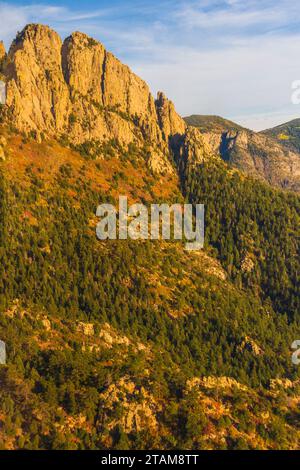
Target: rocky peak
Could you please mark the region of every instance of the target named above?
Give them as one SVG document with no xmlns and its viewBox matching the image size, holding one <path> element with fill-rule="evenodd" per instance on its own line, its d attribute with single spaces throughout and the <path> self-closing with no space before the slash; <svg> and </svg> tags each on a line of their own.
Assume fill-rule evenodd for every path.
<svg viewBox="0 0 300 470">
<path fill-rule="evenodd" d="M 103 104 L 102 87 L 102 77 L 105 60 L 106 52 L 103 45 L 84 34 L 79 32 L 75 32 L 64 41 L 62 48 L 62 64 L 64 77 L 66 82 L 70 89 L 71 96 L 75 97 L 77 93 L 95 100 L 97 102 Z"/>
<path fill-rule="evenodd" d="M 115 57 L 99 42 L 80 32 L 74 32 L 62 42 L 58 34 L 47 26 L 31 24 L 18 34 L 9 51 L 7 65 L 3 68 L 7 85 L 7 113 L 17 129 L 26 132 L 34 131 L 38 134 L 53 136 L 65 135 L 72 143 L 79 144 L 89 141 L 101 142 L 116 138 L 123 146 L 133 142 L 142 148 L 146 143 L 150 150 L 149 165 L 155 173 L 173 171 L 168 158 L 170 148 L 180 154 L 180 146 L 184 143 L 182 153 L 187 159 L 186 152 L 192 152 L 198 159 L 203 148 L 196 148 L 198 144 L 203 145 L 198 130 L 195 139 L 186 133 L 187 125 L 177 113 L 173 104 L 163 93 L 159 91 L 156 102 L 151 94 L 148 85 Z"/>
<path fill-rule="evenodd" d="M 46 26 L 31 24 L 18 34 L 8 53 L 8 65 L 4 71 L 7 83 L 7 105 L 17 128 L 23 131 L 46 131 L 50 133 L 61 132 L 66 124 L 70 107 L 68 89 L 63 76 L 61 66 L 61 49 L 62 43 L 58 34 Z"/>
<path fill-rule="evenodd" d="M 31 24 L 18 34 L 9 51 L 9 60 L 5 72 L 7 84 L 7 105 L 12 119 L 19 130 L 27 132 L 33 130 L 51 135 L 66 134 L 74 142 L 81 143 L 88 140 L 102 140 L 116 139 L 125 144 L 133 142 L 143 144 L 146 140 L 157 146 L 163 151 L 166 147 L 158 122 L 154 100 L 146 83 L 105 49 L 101 43 L 80 32 L 75 32 L 62 43 L 58 34 L 47 26 Z"/>
<path fill-rule="evenodd" d="M 158 92 L 156 103 L 157 114 L 158 116 L 158 121 L 164 137 L 167 142 L 171 136 L 182 135 L 186 132 L 186 125 L 184 121 L 177 113 L 175 109 L 174 105 L 171 101 L 167 99 L 163 92 Z"/>
</svg>

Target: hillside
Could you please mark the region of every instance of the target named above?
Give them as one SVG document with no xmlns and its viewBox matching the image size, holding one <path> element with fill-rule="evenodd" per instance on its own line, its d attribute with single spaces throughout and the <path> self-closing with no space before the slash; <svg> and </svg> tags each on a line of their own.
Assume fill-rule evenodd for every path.
<svg viewBox="0 0 300 470">
<path fill-rule="evenodd" d="M 245 130 L 243 127 L 231 121 L 218 116 L 202 115 L 192 115 L 184 118 L 185 122 L 190 126 L 198 127 L 202 132 L 224 133 L 230 131 L 240 131 Z"/>
<path fill-rule="evenodd" d="M 300 119 L 296 119 L 289 122 L 264 131 L 263 130 L 262 134 L 269 136 L 273 138 L 289 149 L 293 151 L 300 152 Z"/>
<path fill-rule="evenodd" d="M 76 33 L 62 43 L 57 34 L 42 25 L 29 25 L 18 36 L 4 60 L 2 70 L 7 82 L 8 104 L 1 109 L 0 142 L 0 337 L 7 345 L 7 364 L 0 367 L 0 449 L 188 449 L 299 449 L 300 382 L 298 370 L 291 362 L 291 343 L 300 336 L 300 288 L 299 283 L 300 199 L 298 194 L 266 185 L 265 177 L 253 178 L 228 158 L 222 160 L 215 148 L 224 130 L 221 118 L 202 121 L 203 131 L 185 124 L 162 92 L 154 101 L 145 83 L 105 50 L 102 45 L 81 33 Z M 180 240 L 162 241 L 99 241 L 96 237 L 96 207 L 102 202 L 117 205 L 119 195 L 127 194 L 130 203 L 204 203 L 206 210 L 206 233 L 204 250 L 189 253 Z M 240 138 L 246 130 L 234 129 Z"/>
<path fill-rule="evenodd" d="M 5 132 L 7 159 L 2 163 L 5 230 L 2 234 L 1 253 L 2 285 L 1 337 L 8 343 L 9 365 L 1 371 L 2 390 L 6 392 L 2 402 L 2 440 L 4 448 L 173 448 L 177 446 L 191 448 L 265 448 L 296 447 L 298 438 L 297 421 L 299 390 L 296 371 L 291 367 L 289 346 L 299 332 L 298 320 L 276 314 L 269 302 L 265 303 L 254 294 L 257 268 L 249 271 L 244 257 L 241 266 L 234 260 L 235 273 L 222 252 L 223 268 L 210 247 L 203 252 L 187 255 L 179 243 L 97 242 L 94 233 L 95 223 L 94 206 L 109 193 L 112 199 L 129 187 L 134 200 L 156 199 L 164 191 L 164 200 L 179 200 L 177 180 L 168 176 L 160 181 L 149 174 L 142 155 L 111 150 L 109 160 L 93 161 L 54 142 L 40 144 Z M 245 246 L 240 246 L 240 254 L 245 253 Z M 241 279 L 233 281 L 238 272 Z M 254 263 L 254 254 L 248 254 Z"/>
<path fill-rule="evenodd" d="M 203 137 L 214 152 L 234 167 L 256 178 L 266 181 L 272 185 L 285 189 L 290 189 L 299 192 L 300 188 L 300 156 L 297 144 L 291 142 L 296 142 L 297 128 L 294 126 L 294 136 L 291 134 L 289 139 L 283 137 L 284 129 L 279 130 L 275 129 L 261 133 L 255 133 L 225 119 L 213 116 L 198 116 L 196 115 L 185 118 L 186 123 L 199 129 L 203 135 Z"/>
</svg>

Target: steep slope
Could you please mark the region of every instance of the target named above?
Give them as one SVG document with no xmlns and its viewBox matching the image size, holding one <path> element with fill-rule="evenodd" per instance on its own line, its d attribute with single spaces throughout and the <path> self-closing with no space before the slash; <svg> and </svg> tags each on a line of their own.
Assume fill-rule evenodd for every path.
<svg viewBox="0 0 300 470">
<path fill-rule="evenodd" d="M 300 155 L 295 147 L 291 146 L 288 148 L 280 141 L 273 138 L 265 133 L 257 133 L 244 129 L 240 126 L 231 122 L 218 117 L 192 116 L 184 119 L 189 125 L 193 125 L 200 129 L 204 139 L 215 153 L 219 154 L 222 158 L 236 168 L 243 171 L 249 175 L 266 181 L 272 185 L 296 191 L 300 191 Z"/>
<path fill-rule="evenodd" d="M 203 132 L 210 132 L 217 133 L 219 132 L 224 133 L 230 131 L 240 131 L 245 130 L 243 127 L 231 121 L 218 116 L 204 115 L 193 115 L 183 118 L 187 124 L 191 126 L 199 128 Z"/>
<path fill-rule="evenodd" d="M 226 216 L 218 196 L 228 192 L 225 178 L 216 189 L 203 171 L 201 184 L 193 186 L 203 193 L 203 199 L 216 195 L 219 204 L 206 203 L 213 219 L 209 227 L 209 244 L 203 252 L 184 252 L 182 242 L 98 242 L 95 236 L 95 209 L 100 201 L 116 203 L 119 194 L 128 194 L 131 201 L 156 202 L 161 197 L 166 202 L 183 201 L 176 175 L 162 175 L 159 179 L 149 172 L 143 150 L 131 148 L 131 152 L 115 146 L 106 147 L 104 160 L 93 160 L 51 140 L 40 144 L 1 125 L 1 138 L 6 158 L 1 162 L 0 197 L 0 337 L 7 342 L 8 365 L 0 368 L 0 447 L 7 449 L 174 449 L 178 448 L 229 449 L 296 449 L 299 441 L 299 383 L 290 359 L 290 344 L 299 334 L 299 323 L 295 318 L 277 314 L 269 300 L 264 302 L 256 292 L 243 256 L 246 248 L 254 248 L 249 240 L 241 245 L 235 243 L 235 253 L 240 253 L 241 263 L 226 261 L 227 238 L 220 236 L 222 266 L 216 256 L 218 220 Z M 278 202 L 266 217 L 254 196 L 250 206 L 263 218 L 262 226 L 272 234 L 277 223 Z M 298 225 L 293 212 L 294 202 L 282 195 L 283 214 L 287 214 L 286 228 L 291 238 Z M 239 222 L 240 214 L 233 216 L 230 223 L 241 231 L 240 238 L 244 239 L 246 230 Z M 281 267 L 268 277 L 275 279 L 283 273 Z M 275 255 L 271 242 L 267 252 L 270 258 Z M 239 272 L 242 278 L 233 280 Z"/>
<path fill-rule="evenodd" d="M 19 131 L 35 133 L 38 140 L 46 136 L 61 136 L 73 143 L 78 144 L 91 141 L 106 142 L 114 139 L 125 145 L 133 143 L 139 146 L 150 145 L 152 151 L 153 167 L 159 170 L 159 161 L 163 169 L 171 170 L 168 164 L 168 138 L 170 133 L 184 132 L 185 125 L 182 119 L 177 115 L 173 106 L 163 95 L 159 95 L 157 103 L 158 109 L 146 83 L 137 76 L 110 53 L 106 51 L 103 45 L 84 34 L 76 32 L 62 42 L 58 34 L 46 26 L 40 25 L 28 25 L 17 37 L 10 48 L 7 58 L 2 67 L 2 71 L 5 77 L 7 90 L 6 113 L 9 119 Z"/>
<path fill-rule="evenodd" d="M 296 119 L 291 121 L 267 130 L 261 132 L 261 134 L 266 135 L 273 138 L 278 142 L 279 142 L 287 148 L 295 152 L 300 152 L 300 119 Z"/>
<path fill-rule="evenodd" d="M 8 101 L 0 128 L 0 338 L 6 340 L 8 355 L 7 365 L 0 368 L 0 448 L 11 449 L 296 449 L 299 445 L 299 370 L 291 362 L 291 344 L 299 335 L 299 234 L 300 200 L 296 194 L 277 190 L 242 173 L 220 158 L 224 128 L 219 119 L 213 118 L 202 131 L 185 123 L 162 93 L 154 100 L 145 84 L 95 41 L 80 33 L 74 33 L 63 44 L 56 33 L 44 26 L 29 24 L 14 42 L 2 67 L 7 81 Z M 204 203 L 206 207 L 206 243 L 203 252 L 185 252 L 183 241 L 99 241 L 95 236 L 96 208 L 101 201 L 117 205 L 120 194 L 127 194 L 130 203 Z M 247 154 L 255 136 L 248 131 L 230 128 L 235 149 L 244 145 Z"/>
</svg>

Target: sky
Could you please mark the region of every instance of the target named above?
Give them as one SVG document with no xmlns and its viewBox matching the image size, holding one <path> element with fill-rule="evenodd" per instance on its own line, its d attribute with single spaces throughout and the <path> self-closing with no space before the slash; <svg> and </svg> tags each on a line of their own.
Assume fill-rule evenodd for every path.
<svg viewBox="0 0 300 470">
<path fill-rule="evenodd" d="M 161 89 L 174 102 L 177 110 L 183 116 L 194 114 L 213 114 L 225 117 L 254 130 L 260 130 L 272 127 L 300 116 L 300 105 L 291 104 L 292 83 L 300 78 L 300 0 L 124 0 L 76 1 L 18 0 L 4 2 L 0 1 L 0 37 L 8 48 L 15 35 L 28 23 L 36 22 L 46 24 L 54 29 L 64 38 L 74 31 L 82 31 L 97 39 L 148 83 L 154 96 Z"/>
</svg>

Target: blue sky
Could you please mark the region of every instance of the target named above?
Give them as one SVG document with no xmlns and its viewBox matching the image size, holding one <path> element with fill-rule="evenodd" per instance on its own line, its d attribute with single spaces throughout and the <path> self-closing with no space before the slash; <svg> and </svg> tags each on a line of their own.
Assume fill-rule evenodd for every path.
<svg viewBox="0 0 300 470">
<path fill-rule="evenodd" d="M 19 0 L 0 2 L 0 36 L 8 47 L 15 34 L 29 22 L 45 23 L 56 29 L 63 38 L 75 30 L 80 30 L 96 38 L 150 84 L 153 94 L 162 89 L 174 101 L 178 112 L 184 115 L 193 114 L 217 114 L 234 120 L 252 129 L 264 129 L 300 116 L 300 106 L 291 104 L 291 83 L 300 79 L 300 0 L 147 0 L 53 1 L 39 0 L 33 1 Z"/>
</svg>

